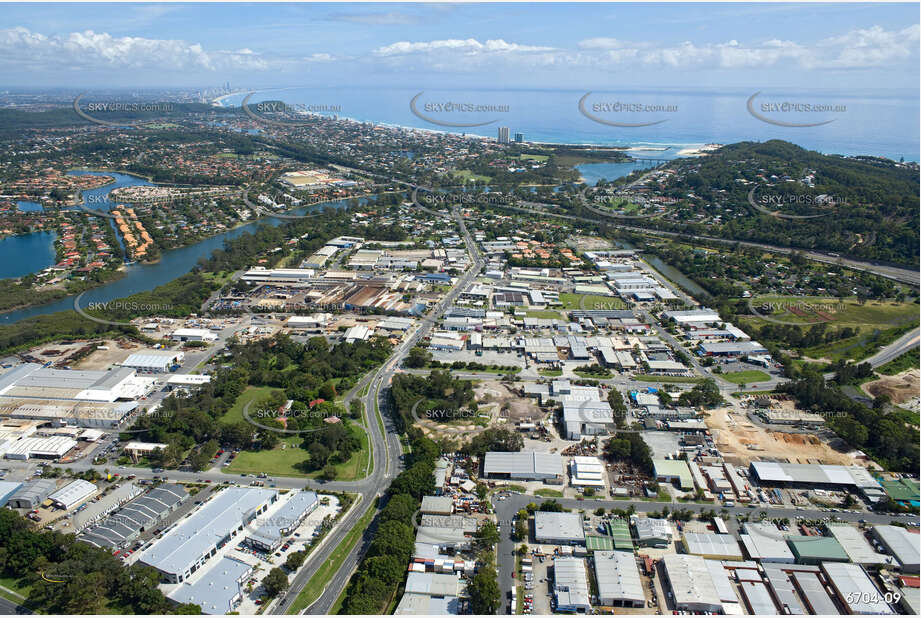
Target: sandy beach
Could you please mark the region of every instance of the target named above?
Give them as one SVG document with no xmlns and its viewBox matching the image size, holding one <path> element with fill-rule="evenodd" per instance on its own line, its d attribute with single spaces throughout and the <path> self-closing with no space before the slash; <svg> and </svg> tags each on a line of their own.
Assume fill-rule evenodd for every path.
<svg viewBox="0 0 921 618">
<path fill-rule="evenodd" d="M 722 147 L 722 144 L 707 144 L 703 146 L 692 148 L 687 148 L 680 150 L 677 154 L 684 157 L 699 156 L 708 154 Z"/>
</svg>

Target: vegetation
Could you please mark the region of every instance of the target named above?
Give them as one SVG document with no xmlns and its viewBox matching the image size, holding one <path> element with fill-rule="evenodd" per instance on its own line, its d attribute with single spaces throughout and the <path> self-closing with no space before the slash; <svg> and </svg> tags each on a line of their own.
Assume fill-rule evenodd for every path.
<svg viewBox="0 0 921 618">
<path fill-rule="evenodd" d="M 418 376 L 410 374 L 398 374 L 394 376 L 390 391 L 394 409 L 398 411 L 399 415 L 397 420 L 402 429 L 411 427 L 415 421 L 412 415 L 414 407 L 417 418 L 423 418 L 433 410 L 438 410 L 438 420 L 449 420 L 469 416 L 476 412 L 475 398 L 471 381 L 453 378 L 448 371 L 434 370 L 427 376 Z"/>
<path fill-rule="evenodd" d="M 745 371 L 732 372 L 721 374 L 721 377 L 730 382 L 737 384 L 748 384 L 755 382 L 770 381 L 770 376 L 766 373 L 759 370 L 743 370 Z"/>
<path fill-rule="evenodd" d="M 107 550 L 75 541 L 75 537 L 57 532 L 32 530 L 32 523 L 11 510 L 0 508 L 0 575 L 22 582 L 21 590 L 28 590 L 27 599 L 23 604 L 34 613 L 47 614 L 93 614 L 116 613 L 143 614 L 199 614 L 201 609 L 196 605 L 174 605 L 166 599 L 157 587 L 159 575 L 155 569 L 137 564 L 126 567 Z"/>
<path fill-rule="evenodd" d="M 651 449 L 642 438 L 641 434 L 633 432 L 617 434 L 606 442 L 604 449 L 604 456 L 610 460 L 628 462 L 638 470 L 648 476 L 653 476 L 654 468 Z"/>
</svg>

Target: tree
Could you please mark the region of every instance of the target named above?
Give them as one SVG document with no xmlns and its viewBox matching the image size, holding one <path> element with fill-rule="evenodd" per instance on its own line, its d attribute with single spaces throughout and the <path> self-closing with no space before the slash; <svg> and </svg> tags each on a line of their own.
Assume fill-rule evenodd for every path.
<svg viewBox="0 0 921 618">
<path fill-rule="evenodd" d="M 500 536 L 496 524 L 490 521 L 485 521 L 476 532 L 477 545 L 484 548 L 492 547 L 499 542 Z"/>
<path fill-rule="evenodd" d="M 427 350 L 418 346 L 412 348 L 408 354 L 404 362 L 404 366 L 408 368 L 423 368 L 428 366 L 432 360 L 432 354 Z"/>
<path fill-rule="evenodd" d="M 288 588 L 289 583 L 287 574 L 280 567 L 273 567 L 262 581 L 263 585 L 269 597 L 274 597 Z"/>
<path fill-rule="evenodd" d="M 284 564 L 289 570 L 294 571 L 301 567 L 306 559 L 307 555 L 307 552 L 303 551 L 289 553 Z"/>
<path fill-rule="evenodd" d="M 479 569 L 472 579 L 468 589 L 474 614 L 483 615 L 493 615 L 497 614 L 501 601 L 501 595 L 498 582 L 498 574 L 496 569 L 494 556 L 492 552 L 484 552 Z"/>
<path fill-rule="evenodd" d="M 330 481 L 335 479 L 337 475 L 336 467 L 332 464 L 327 464 L 322 470 L 319 477 L 321 480 Z"/>
</svg>

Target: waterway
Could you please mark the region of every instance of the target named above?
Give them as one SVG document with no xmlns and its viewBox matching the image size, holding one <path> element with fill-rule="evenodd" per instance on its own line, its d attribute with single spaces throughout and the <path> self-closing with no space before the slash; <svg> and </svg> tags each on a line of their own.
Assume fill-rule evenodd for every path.
<svg viewBox="0 0 921 618">
<path fill-rule="evenodd" d="M 0 270 L 3 278 L 18 278 L 48 268 L 56 263 L 56 257 L 54 243 L 57 237 L 56 231 L 42 231 L 7 237 L 0 240 Z"/>
</svg>

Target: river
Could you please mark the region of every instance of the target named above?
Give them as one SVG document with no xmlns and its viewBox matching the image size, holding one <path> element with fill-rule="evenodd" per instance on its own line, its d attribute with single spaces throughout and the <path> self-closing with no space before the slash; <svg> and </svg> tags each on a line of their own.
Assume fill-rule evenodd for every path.
<svg viewBox="0 0 921 618">
<path fill-rule="evenodd" d="M 86 292 L 80 304 L 107 302 L 149 290 L 169 282 L 189 272 L 201 259 L 209 257 L 214 250 L 222 248 L 225 240 L 235 238 L 250 231 L 262 224 L 277 226 L 287 221 L 282 219 L 265 217 L 185 247 L 163 251 L 160 261 L 153 263 L 137 263 L 126 265 L 123 277 Z M 29 318 L 73 309 L 74 295 L 55 302 L 0 314 L 0 325 L 10 324 Z M 96 210 L 109 210 L 104 207 L 108 202 L 101 197 L 119 186 L 141 185 L 152 184 L 144 179 L 124 174 L 104 173 L 118 178 L 117 182 L 100 189 L 84 192 L 84 204 Z M 341 200 L 321 206 L 343 207 L 347 205 L 347 200 Z M 290 212 L 299 213 L 309 210 L 309 206 Z M 89 203 L 87 201 L 88 196 L 94 196 Z"/>
</svg>

